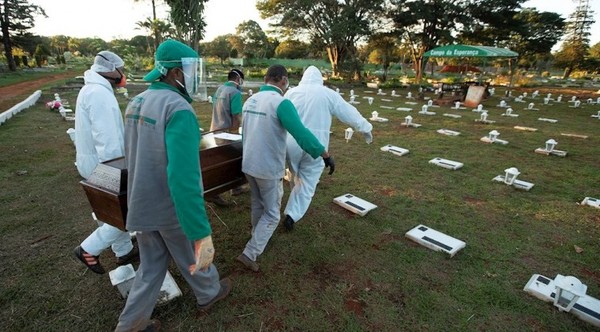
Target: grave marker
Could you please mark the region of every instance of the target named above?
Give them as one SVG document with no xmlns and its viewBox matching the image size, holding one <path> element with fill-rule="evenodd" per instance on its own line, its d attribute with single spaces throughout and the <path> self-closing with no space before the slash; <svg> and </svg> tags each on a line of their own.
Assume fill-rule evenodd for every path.
<svg viewBox="0 0 600 332">
<path fill-rule="evenodd" d="M 361 216 L 366 215 L 370 211 L 378 207 L 371 203 L 357 197 L 351 194 L 346 194 L 341 196 L 340 196 L 333 199 L 333 202 L 350 211 Z"/>
<path fill-rule="evenodd" d="M 381 147 L 380 150 L 385 152 L 389 152 L 393 154 L 398 156 L 402 156 L 409 153 L 409 150 L 404 148 L 403 148 L 388 144 L 388 145 Z"/>
<path fill-rule="evenodd" d="M 597 327 L 600 327 L 600 300 L 594 298 L 585 294 L 587 287 L 574 277 L 565 277 L 559 274 L 554 280 L 539 274 L 533 274 L 525 286 L 523 290 L 533 296 L 543 301 L 552 303 L 561 311 L 566 311 L 587 322 Z M 569 286 L 577 286 L 575 290 Z"/>
<path fill-rule="evenodd" d="M 558 150 L 554 149 L 558 142 L 553 139 L 550 139 L 545 142 L 545 148 L 539 148 L 534 151 L 537 153 L 547 155 L 555 155 L 560 157 L 564 157 L 568 154 L 566 151 Z"/>
<path fill-rule="evenodd" d="M 494 130 L 493 130 L 488 133 L 488 136 L 485 136 L 480 139 L 482 141 L 486 143 L 495 143 L 504 145 L 508 144 L 508 141 L 500 139 L 498 139 L 499 133 L 498 131 Z"/>
<path fill-rule="evenodd" d="M 447 253 L 452 257 L 460 250 L 466 246 L 466 243 L 453 237 L 452 237 L 421 224 L 412 229 L 405 234 L 406 237 L 430 249 Z"/>
<path fill-rule="evenodd" d="M 437 157 L 429 161 L 429 163 L 448 169 L 455 170 L 462 168 L 465 164 L 459 162 L 441 158 Z"/>
<path fill-rule="evenodd" d="M 512 167 L 505 170 L 505 175 L 499 175 L 492 179 L 492 180 L 497 182 L 501 182 L 514 187 L 518 189 L 522 189 L 528 191 L 535 185 L 525 181 L 517 180 L 517 178 L 520 173 L 516 167 Z"/>
</svg>

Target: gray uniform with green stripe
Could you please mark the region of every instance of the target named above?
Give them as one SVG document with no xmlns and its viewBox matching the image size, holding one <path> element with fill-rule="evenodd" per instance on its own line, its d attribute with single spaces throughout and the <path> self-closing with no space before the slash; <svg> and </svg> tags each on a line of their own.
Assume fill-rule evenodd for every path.
<svg viewBox="0 0 600 332">
<path fill-rule="evenodd" d="M 138 231 L 137 236 L 141 261 L 125 307 L 120 316 L 116 331 L 139 330 L 147 325 L 152 313 L 171 258 L 175 262 L 180 272 L 194 292 L 198 304 L 202 305 L 211 301 L 220 291 L 219 273 L 212 263 L 206 271 L 199 271 L 192 276 L 187 268 L 195 262 L 192 241 L 211 235 L 211 228 L 205 212 L 199 158 L 199 147 L 200 135 L 196 115 L 188 101 L 173 86 L 155 81 L 148 90 L 135 97 L 127 107 L 125 119 L 125 146 L 128 171 L 128 201 L 127 230 Z"/>
<path fill-rule="evenodd" d="M 282 181 L 285 172 L 286 142 L 288 132 L 292 135 L 300 147 L 315 159 L 326 150 L 316 137 L 303 125 L 293 104 L 281 95 L 281 90 L 274 86 L 266 85 L 261 88 L 259 92 L 247 100 L 243 108 L 243 148 L 242 171 L 246 174 L 251 190 L 251 213 L 252 237 L 246 244 L 243 254 L 254 261 L 264 250 L 280 219 L 281 198 L 283 194 Z"/>
<path fill-rule="evenodd" d="M 218 88 L 213 97 L 213 110 L 210 131 L 232 128 L 233 122 L 233 117 L 236 115 L 241 114 L 242 110 L 242 97 L 241 92 L 237 89 L 237 85 L 233 82 L 226 82 Z"/>
</svg>

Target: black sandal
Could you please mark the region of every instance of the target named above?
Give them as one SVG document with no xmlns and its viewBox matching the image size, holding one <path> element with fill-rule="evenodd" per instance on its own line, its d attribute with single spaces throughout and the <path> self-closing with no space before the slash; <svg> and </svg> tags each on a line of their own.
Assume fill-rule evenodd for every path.
<svg viewBox="0 0 600 332">
<path fill-rule="evenodd" d="M 99 274 L 104 274 L 105 270 L 100 263 L 98 256 L 94 256 L 88 253 L 79 246 L 74 249 L 74 253 L 77 258 L 93 272 Z"/>
</svg>

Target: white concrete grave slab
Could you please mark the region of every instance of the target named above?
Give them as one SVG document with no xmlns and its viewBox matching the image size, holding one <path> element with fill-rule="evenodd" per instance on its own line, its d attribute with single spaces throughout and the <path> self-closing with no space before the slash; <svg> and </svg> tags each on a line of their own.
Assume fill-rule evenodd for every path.
<svg viewBox="0 0 600 332">
<path fill-rule="evenodd" d="M 599 112 L 595 115 L 591 115 L 591 117 L 595 118 L 600 119 L 600 111 L 597 111 Z"/>
<path fill-rule="evenodd" d="M 423 105 L 421 109 L 422 110 L 417 113 L 424 115 L 435 115 L 436 113 L 437 112 L 432 112 L 428 111 L 428 107 L 430 106 L 426 105 Z"/>
<path fill-rule="evenodd" d="M 388 144 L 380 148 L 380 150 L 385 152 L 389 152 L 395 155 L 399 156 L 403 156 L 409 153 L 409 150 L 407 149 L 392 145 Z"/>
<path fill-rule="evenodd" d="M 538 130 L 537 128 L 528 127 L 520 126 L 515 126 L 512 128 L 519 130 L 525 131 L 529 131 L 534 132 Z"/>
<path fill-rule="evenodd" d="M 386 109 L 390 109 L 390 110 L 395 108 L 391 106 L 381 105 L 380 104 L 380 108 Z"/>
<path fill-rule="evenodd" d="M 385 93 L 381 90 L 383 89 L 378 89 L 377 95 L 387 95 L 387 93 Z"/>
<path fill-rule="evenodd" d="M 485 110 L 480 113 L 480 118 L 473 121 L 486 124 L 491 124 L 496 122 L 497 121 L 489 120 L 487 119 L 488 115 L 487 110 L 486 112 Z"/>
<path fill-rule="evenodd" d="M 565 151 L 555 149 L 555 146 L 559 143 L 553 139 L 550 139 L 545 142 L 545 147 L 543 148 L 538 148 L 534 151 L 537 153 L 547 155 L 553 155 L 561 157 L 565 157 L 568 153 Z"/>
<path fill-rule="evenodd" d="M 583 201 L 579 204 L 584 205 L 586 205 L 594 207 L 600 209 L 600 199 L 589 197 L 585 197 Z"/>
<path fill-rule="evenodd" d="M 394 100 L 382 98 L 381 101 L 386 102 L 391 102 Z"/>
<path fill-rule="evenodd" d="M 516 188 L 528 191 L 533 188 L 534 184 L 529 182 L 518 180 L 516 179 L 520 173 L 514 166 L 505 170 L 505 175 L 499 175 L 493 178 L 492 180 L 497 182 L 501 182 L 507 185 L 512 186 Z"/>
<path fill-rule="evenodd" d="M 557 123 L 558 121 L 557 119 L 543 118 L 538 118 L 538 121 L 540 121 L 552 123 Z"/>
<path fill-rule="evenodd" d="M 128 264 L 126 265 L 117 267 L 117 268 L 109 272 L 109 277 L 112 285 L 117 287 L 122 297 L 126 299 L 133 284 L 133 281 L 135 277 L 135 271 L 132 264 Z M 160 304 L 165 303 L 183 294 L 168 270 L 166 276 L 161 287 L 158 302 Z"/>
<path fill-rule="evenodd" d="M 403 107 L 399 107 L 395 109 L 399 111 L 409 112 L 413 110 L 412 108 Z"/>
<path fill-rule="evenodd" d="M 392 90 L 391 95 L 391 96 L 395 97 L 399 97 L 400 96 L 396 94 L 396 90 Z"/>
<path fill-rule="evenodd" d="M 447 129 L 438 129 L 437 132 L 444 135 L 451 136 L 456 136 L 460 135 L 460 132 Z"/>
<path fill-rule="evenodd" d="M 472 112 L 476 112 L 480 113 L 486 111 L 486 112 L 488 111 L 483 109 L 483 105 L 482 104 L 478 104 L 477 108 L 473 109 Z"/>
<path fill-rule="evenodd" d="M 586 135 L 575 134 L 569 133 L 561 133 L 562 136 L 572 137 L 586 139 L 589 137 Z"/>
<path fill-rule="evenodd" d="M 372 94 L 376 92 L 371 90 L 366 90 L 362 92 L 365 92 L 363 93 Z"/>
<path fill-rule="evenodd" d="M 365 216 L 369 212 L 378 206 L 355 196 L 351 194 L 346 194 L 344 195 L 340 196 L 333 199 L 333 202 L 350 211 L 361 216 Z"/>
<path fill-rule="evenodd" d="M 422 126 L 421 124 L 417 124 L 412 122 L 413 117 L 409 115 L 405 117 L 405 121 L 401 123 L 402 126 L 411 127 L 417 128 Z"/>
<path fill-rule="evenodd" d="M 441 158 L 437 157 L 430 160 L 429 163 L 432 164 L 448 169 L 455 170 L 462 168 L 464 164 L 459 162 Z"/>
<path fill-rule="evenodd" d="M 462 241 L 421 224 L 410 230 L 405 235 L 406 237 L 430 249 L 447 253 L 452 257 L 459 251 L 465 247 L 466 243 Z"/>
<path fill-rule="evenodd" d="M 488 135 L 481 138 L 480 141 L 487 143 L 494 143 L 504 145 L 506 145 L 510 142 L 498 138 L 499 134 L 499 132 L 495 130 L 493 130 L 489 132 Z"/>
<path fill-rule="evenodd" d="M 529 103 L 527 107 L 528 108 L 523 109 L 526 110 L 540 111 L 538 110 L 540 109 L 533 107 L 536 105 L 533 103 Z"/>
<path fill-rule="evenodd" d="M 408 92 L 406 98 L 409 99 L 414 99 L 413 95 L 412 97 L 412 92 Z"/>
<path fill-rule="evenodd" d="M 510 107 L 505 100 L 501 100 L 499 104 L 495 106 L 499 107 L 504 108 Z"/>
<path fill-rule="evenodd" d="M 433 100 L 431 99 L 429 99 L 427 103 L 427 106 L 431 108 L 431 107 L 435 108 L 439 108 L 440 107 L 439 105 L 435 105 L 433 104 Z"/>
<path fill-rule="evenodd" d="M 456 119 L 457 118 L 461 118 L 462 116 L 457 114 L 445 113 L 444 112 L 443 116 L 454 118 Z"/>
<path fill-rule="evenodd" d="M 419 103 L 416 102 L 406 101 L 405 104 L 412 105 L 416 105 Z"/>
<path fill-rule="evenodd" d="M 462 105 L 460 101 L 457 101 L 455 102 L 453 107 L 450 108 L 453 109 L 458 110 L 461 109 L 465 109 L 467 108 L 460 105 Z"/>
<path fill-rule="evenodd" d="M 596 327 L 600 327 L 600 300 L 599 300 L 588 295 L 584 295 L 577 298 L 574 298 L 575 302 L 568 312 L 574 315 L 580 319 L 589 323 Z M 557 292 L 557 284 L 554 280 L 540 274 L 533 274 L 532 276 L 525 286 L 523 290 L 529 294 L 543 301 L 547 302 L 554 303 Z"/>
<path fill-rule="evenodd" d="M 512 113 L 513 111 L 514 110 L 510 107 L 508 107 L 505 112 L 506 113 L 501 114 L 501 116 L 513 117 L 517 117 L 520 115 Z"/>
<path fill-rule="evenodd" d="M 562 102 L 562 98 L 563 98 L 562 94 L 558 96 L 556 100 L 557 103 L 561 103 Z"/>
<path fill-rule="evenodd" d="M 579 108 L 581 106 L 581 102 L 579 100 L 576 100 L 572 103 L 574 104 L 568 107 L 572 108 Z"/>
</svg>

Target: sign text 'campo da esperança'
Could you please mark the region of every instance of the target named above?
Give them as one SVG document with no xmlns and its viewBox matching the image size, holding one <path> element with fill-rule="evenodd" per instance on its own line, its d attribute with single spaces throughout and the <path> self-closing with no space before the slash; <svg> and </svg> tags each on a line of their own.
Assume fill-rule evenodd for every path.
<svg viewBox="0 0 600 332">
<path fill-rule="evenodd" d="M 435 51 L 437 50 L 431 50 L 430 55 L 431 56 L 433 57 L 438 56 L 479 56 L 479 50 L 469 50 L 454 49 L 450 50 L 441 50 Z"/>
</svg>

